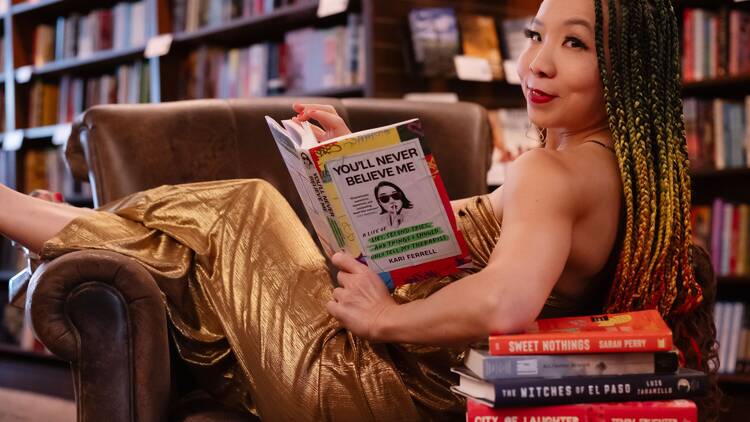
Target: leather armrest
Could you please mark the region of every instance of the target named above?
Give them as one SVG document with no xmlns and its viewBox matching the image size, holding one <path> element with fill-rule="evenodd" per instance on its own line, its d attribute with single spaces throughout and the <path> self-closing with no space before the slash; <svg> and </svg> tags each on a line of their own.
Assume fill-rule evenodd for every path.
<svg viewBox="0 0 750 422">
<path fill-rule="evenodd" d="M 27 292 L 26 308 L 37 336 L 54 354 L 72 363 L 79 421 L 166 421 L 170 389 L 170 363 L 166 315 L 160 291 L 151 275 L 136 261 L 114 252 L 86 250 L 67 254 L 43 265 L 34 273 Z"/>
</svg>

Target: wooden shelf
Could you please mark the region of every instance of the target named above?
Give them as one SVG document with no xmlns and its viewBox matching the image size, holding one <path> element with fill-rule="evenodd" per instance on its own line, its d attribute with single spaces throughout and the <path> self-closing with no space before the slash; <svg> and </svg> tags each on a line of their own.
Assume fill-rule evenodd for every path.
<svg viewBox="0 0 750 422">
<path fill-rule="evenodd" d="M 40 0 L 32 2 L 28 1 L 10 6 L 10 12 L 13 17 L 19 17 L 23 18 L 27 17 L 36 19 L 41 18 L 48 18 L 75 12 L 79 12 L 96 8 L 110 7 L 116 4 L 118 0 L 97 0 L 95 3 L 87 0 Z"/>
<path fill-rule="evenodd" d="M 721 178 L 734 177 L 741 176 L 750 177 L 750 167 L 746 167 L 744 168 L 735 168 L 716 170 L 717 169 L 704 170 L 700 170 L 691 172 L 691 178 Z"/>
<path fill-rule="evenodd" d="M 351 86 L 337 87 L 305 92 L 285 92 L 279 96 L 296 97 L 335 97 L 360 96 L 365 93 L 365 85 L 353 85 Z"/>
<path fill-rule="evenodd" d="M 32 76 L 51 76 L 73 71 L 92 72 L 112 67 L 113 65 L 122 64 L 143 57 L 145 46 L 140 46 L 121 50 L 107 50 L 95 52 L 85 58 L 74 58 L 51 62 L 39 67 L 33 69 Z"/>
<path fill-rule="evenodd" d="M 172 49 L 185 49 L 199 44 L 216 43 L 227 45 L 236 45 L 247 44 L 251 42 L 276 38 L 285 31 L 306 26 L 326 26 L 333 22 L 343 23 L 340 18 L 346 13 L 330 16 L 322 19 L 317 17 L 318 1 L 307 0 L 300 3 L 282 7 L 266 14 L 236 19 L 219 24 L 200 28 L 193 31 L 174 34 Z"/>
<path fill-rule="evenodd" d="M 750 94 L 750 74 L 746 75 L 740 75 L 710 79 L 700 81 L 683 83 L 682 94 L 687 97 L 697 96 L 720 97 L 743 97 Z"/>
<path fill-rule="evenodd" d="M 741 276 L 718 276 L 717 279 L 719 286 L 729 286 L 746 287 L 750 287 L 750 275 L 745 275 Z"/>
<path fill-rule="evenodd" d="M 719 383 L 724 384 L 744 384 L 750 386 L 750 374 L 719 374 L 718 379 Z"/>
<path fill-rule="evenodd" d="M 676 5 L 678 9 L 685 8 L 697 8 L 716 9 L 722 7 L 727 7 L 741 9 L 750 7 L 750 2 L 744 1 L 738 2 L 734 0 L 677 0 Z"/>
</svg>

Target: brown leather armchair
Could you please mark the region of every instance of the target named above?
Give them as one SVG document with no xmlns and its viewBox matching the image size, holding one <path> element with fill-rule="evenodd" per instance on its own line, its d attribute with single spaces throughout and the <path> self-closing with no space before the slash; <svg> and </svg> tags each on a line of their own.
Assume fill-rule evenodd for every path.
<svg viewBox="0 0 750 422">
<path fill-rule="evenodd" d="M 83 251 L 69 254 L 43 265 L 35 272 L 27 292 L 27 308 L 38 337 L 56 355 L 71 362 L 80 421 L 195 421 L 248 419 L 193 391 L 194 387 L 175 354 L 170 351 L 169 329 L 160 292 L 150 274 L 137 262 L 116 253 L 97 251 Z M 245 100 L 208 100 L 146 105 L 116 105 L 95 107 L 87 111 L 75 125 L 67 145 L 66 155 L 75 177 L 92 182 L 96 204 L 103 204 L 131 193 L 165 184 L 236 178 L 262 178 L 273 184 L 288 200 L 309 228 L 303 206 L 284 166 L 262 116 L 269 115 L 277 119 L 291 117 L 292 98 Z M 464 103 L 452 105 L 408 102 L 397 100 L 307 98 L 303 101 L 332 104 L 354 131 L 418 117 L 422 119 L 427 139 L 436 158 L 450 198 L 458 198 L 485 193 L 491 146 L 490 135 L 485 110 L 476 105 Z"/>
</svg>

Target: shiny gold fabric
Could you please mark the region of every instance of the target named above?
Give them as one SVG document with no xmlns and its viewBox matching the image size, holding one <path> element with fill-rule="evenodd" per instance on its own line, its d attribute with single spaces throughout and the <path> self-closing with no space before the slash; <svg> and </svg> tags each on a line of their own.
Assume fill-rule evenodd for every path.
<svg viewBox="0 0 750 422">
<path fill-rule="evenodd" d="M 75 220 L 43 246 L 42 257 L 49 260 L 71 251 L 83 249 L 108 249 L 136 259 L 151 272 L 163 294 L 178 351 L 199 377 L 204 387 L 228 405 L 245 409 L 270 421 L 369 420 L 388 421 L 430 419 L 462 419 L 465 409 L 463 400 L 447 389 L 457 379 L 447 370 L 461 361 L 464 349 L 391 344 L 375 346 L 347 332 L 324 310 L 333 286 L 326 262 L 294 212 L 275 189 L 262 180 L 236 180 L 161 187 L 132 195 L 101 208 L 100 212 Z M 393 295 L 400 303 L 425 297 L 457 278 L 484 267 L 501 231 L 485 197 L 476 197 L 457 213 L 459 224 L 469 244 L 477 268 L 453 276 L 400 287 Z M 574 311 L 575 302 L 559 300 L 549 304 L 565 311 Z"/>
</svg>

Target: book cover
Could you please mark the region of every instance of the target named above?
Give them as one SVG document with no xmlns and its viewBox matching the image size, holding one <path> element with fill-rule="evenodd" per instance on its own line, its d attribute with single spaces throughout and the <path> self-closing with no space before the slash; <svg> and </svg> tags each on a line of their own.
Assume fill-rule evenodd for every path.
<svg viewBox="0 0 750 422">
<path fill-rule="evenodd" d="M 638 352 L 667 351 L 672 350 L 672 332 L 655 309 L 634 312 L 588 316 L 544 319 L 537 320 L 521 334 L 495 335 L 489 337 L 490 354 L 495 355 L 565 354 L 588 353 Z"/>
<path fill-rule="evenodd" d="M 686 399 L 700 396 L 706 393 L 708 386 L 708 378 L 706 374 L 692 369 L 682 368 L 676 373 L 668 374 L 651 374 L 549 378 L 508 379 L 488 381 L 482 380 L 465 368 L 452 368 L 453 372 L 459 375 L 459 385 L 451 387 L 452 391 L 470 398 L 478 399 L 493 407 L 526 406 L 584 403 Z"/>
<path fill-rule="evenodd" d="M 454 9 L 438 7 L 414 8 L 409 13 L 409 23 L 415 62 L 420 65 L 424 74 L 428 76 L 442 75 L 449 76 L 455 73 L 453 58 L 459 51 L 459 38 L 457 18 Z"/>
<path fill-rule="evenodd" d="M 654 401 L 611 403 L 581 404 L 549 406 L 506 408 L 493 408 L 470 398 L 467 402 L 467 422 L 555 422 L 559 421 L 572 422 L 653 422 L 657 421 L 670 422 L 698 422 L 697 407 L 692 401 L 686 400 Z"/>
<path fill-rule="evenodd" d="M 491 356 L 488 350 L 480 349 L 472 349 L 467 353 L 464 363 L 467 368 L 484 380 L 512 378 L 547 377 L 580 376 L 669 373 L 675 372 L 678 368 L 678 351 L 643 353 L 618 353 L 596 354 Z"/>
<path fill-rule="evenodd" d="M 267 121 L 324 249 L 329 256 L 337 251 L 345 250 L 379 274 L 388 287 L 392 289 L 406 283 L 452 274 L 461 266 L 470 263 L 467 247 L 456 225 L 455 218 L 436 165 L 427 145 L 418 119 L 346 135 L 320 143 L 316 141 L 308 122 L 298 124 L 290 120 L 282 121 L 283 127 L 268 116 Z"/>
<path fill-rule="evenodd" d="M 494 18 L 492 16 L 474 15 L 461 15 L 458 19 L 461 35 L 463 49 L 463 53 L 468 56 L 484 58 L 489 62 L 494 79 L 498 80 L 503 78 L 502 58 L 500 52 L 500 47 Z"/>
</svg>

